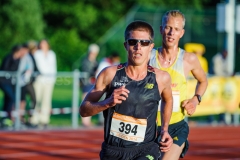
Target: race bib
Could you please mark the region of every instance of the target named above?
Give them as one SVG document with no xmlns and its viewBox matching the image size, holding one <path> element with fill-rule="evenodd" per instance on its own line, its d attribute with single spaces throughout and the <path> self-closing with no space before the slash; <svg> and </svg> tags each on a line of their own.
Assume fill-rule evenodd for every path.
<svg viewBox="0 0 240 160">
<path fill-rule="evenodd" d="M 142 142 L 144 141 L 147 124 L 147 119 L 138 119 L 130 116 L 122 115 L 118 113 L 114 113 L 112 119 L 111 127 L 110 131 L 110 135 L 129 141 L 136 142 Z"/>
<path fill-rule="evenodd" d="M 178 91 L 172 91 L 173 99 L 173 112 L 178 112 L 180 108 L 180 92 Z M 160 99 L 159 104 L 158 111 L 161 111 L 161 106 L 160 108 L 161 104 L 161 100 Z"/>
<path fill-rule="evenodd" d="M 173 112 L 178 112 L 180 108 L 180 92 L 178 91 L 172 91 L 173 99 Z"/>
</svg>

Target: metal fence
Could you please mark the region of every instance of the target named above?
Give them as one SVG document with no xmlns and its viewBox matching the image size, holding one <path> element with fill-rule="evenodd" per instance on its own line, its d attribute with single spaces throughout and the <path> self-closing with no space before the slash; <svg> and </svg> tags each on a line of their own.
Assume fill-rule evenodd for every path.
<svg viewBox="0 0 240 160">
<path fill-rule="evenodd" d="M 72 119 L 72 128 L 77 129 L 75 128 L 78 128 L 79 105 L 79 78 L 86 78 L 88 75 L 88 73 L 84 72 L 79 72 L 77 69 L 72 72 L 57 72 L 57 74 L 55 75 L 47 75 L 50 76 L 55 76 L 56 78 L 61 77 L 72 77 L 73 81 L 72 86 L 72 104 L 71 108 L 72 109 L 66 108 L 61 109 L 66 113 L 71 113 Z M 13 113 L 13 117 L 15 118 L 14 128 L 15 130 L 19 130 L 21 125 L 20 118 L 20 103 L 21 91 L 21 87 L 20 83 L 21 73 L 19 72 L 12 72 L 0 71 L 0 77 L 12 78 L 16 82 L 15 85 L 15 108 L 12 113 Z M 60 113 L 60 110 L 55 108 L 53 108 L 52 111 L 52 113 L 56 114 Z M 6 112 L 1 111 L 0 113 L 0 117 L 2 117 L 6 116 Z"/>
</svg>

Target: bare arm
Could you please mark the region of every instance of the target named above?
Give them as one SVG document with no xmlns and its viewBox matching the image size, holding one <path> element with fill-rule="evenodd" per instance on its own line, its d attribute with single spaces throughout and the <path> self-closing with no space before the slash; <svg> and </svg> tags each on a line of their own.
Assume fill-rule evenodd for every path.
<svg viewBox="0 0 240 160">
<path fill-rule="evenodd" d="M 168 127 L 172 112 L 173 102 L 172 92 L 171 87 L 171 80 L 170 76 L 167 72 L 163 71 L 160 71 L 161 74 L 158 74 L 157 72 L 157 78 L 158 86 L 160 89 L 161 99 L 162 97 L 161 104 L 161 120 L 162 124 L 161 125 L 162 131 L 168 131 Z"/>
<path fill-rule="evenodd" d="M 195 61 L 191 63 L 193 65 L 193 69 L 191 71 L 194 77 L 197 81 L 197 85 L 196 87 L 195 94 L 199 94 L 199 95 L 203 96 L 207 88 L 208 83 L 206 74 L 205 73 L 200 64 L 199 60 L 197 58 L 193 60 Z"/>
<path fill-rule="evenodd" d="M 111 82 L 116 72 L 116 66 L 112 66 L 105 69 L 101 72 L 97 78 L 96 83 L 93 89 L 87 94 L 85 98 L 82 102 L 80 106 L 80 115 L 83 117 L 91 116 L 96 114 L 110 107 L 112 107 L 116 105 L 117 104 L 122 103 L 123 100 L 126 100 L 126 96 L 127 98 L 129 92 L 124 86 L 114 90 L 111 96 L 108 98 L 102 101 L 99 101 L 99 100 L 105 92 L 107 89 L 107 88 Z"/>
<path fill-rule="evenodd" d="M 173 103 L 173 99 L 171 87 L 171 80 L 170 76 L 167 72 L 158 70 L 160 71 L 156 72 L 158 85 L 162 100 L 161 101 L 161 138 L 162 138 L 160 143 L 161 147 L 160 148 L 161 152 L 165 152 L 169 151 L 173 141 L 171 137 L 168 132 L 168 128 L 170 119 L 172 114 Z"/>
<path fill-rule="evenodd" d="M 191 72 L 196 80 L 197 80 L 197 85 L 195 90 L 195 94 L 200 94 L 198 95 L 203 96 L 207 88 L 208 83 L 206 74 L 205 73 L 201 66 L 199 61 L 196 55 L 191 53 L 186 53 L 185 59 L 186 61 L 185 66 L 184 64 L 185 73 L 190 71 L 192 71 Z M 189 100 L 187 100 L 183 102 L 183 106 L 187 111 L 188 114 L 191 115 L 195 112 L 196 108 L 196 107 L 199 103 L 197 98 L 198 97 L 194 96 Z M 189 71 L 188 70 L 189 68 Z"/>
</svg>

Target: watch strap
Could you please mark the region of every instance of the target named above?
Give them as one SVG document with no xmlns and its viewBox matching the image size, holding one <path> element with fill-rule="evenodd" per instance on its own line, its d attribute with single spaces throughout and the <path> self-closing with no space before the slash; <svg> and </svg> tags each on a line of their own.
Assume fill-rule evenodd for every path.
<svg viewBox="0 0 240 160">
<path fill-rule="evenodd" d="M 199 102 L 200 105 L 201 100 L 201 96 L 198 94 L 193 95 L 196 96 Z"/>
</svg>

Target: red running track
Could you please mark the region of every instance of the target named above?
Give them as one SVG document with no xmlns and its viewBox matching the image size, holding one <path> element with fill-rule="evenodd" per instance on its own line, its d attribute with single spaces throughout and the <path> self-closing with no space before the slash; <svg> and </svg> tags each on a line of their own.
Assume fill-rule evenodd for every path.
<svg viewBox="0 0 240 160">
<path fill-rule="evenodd" d="M 103 138 L 103 128 L 95 128 L 93 129 L 86 129 L 68 130 L 64 129 L 44 130 L 10 131 L 0 131 L 0 159 L 30 160 L 69 160 L 73 159 L 82 160 L 98 160 L 100 156 L 98 156 Z M 181 160 L 240 160 L 240 127 L 235 127 L 232 126 L 228 127 L 191 127 L 189 139 L 190 143 L 190 148 L 186 156 Z"/>
</svg>

